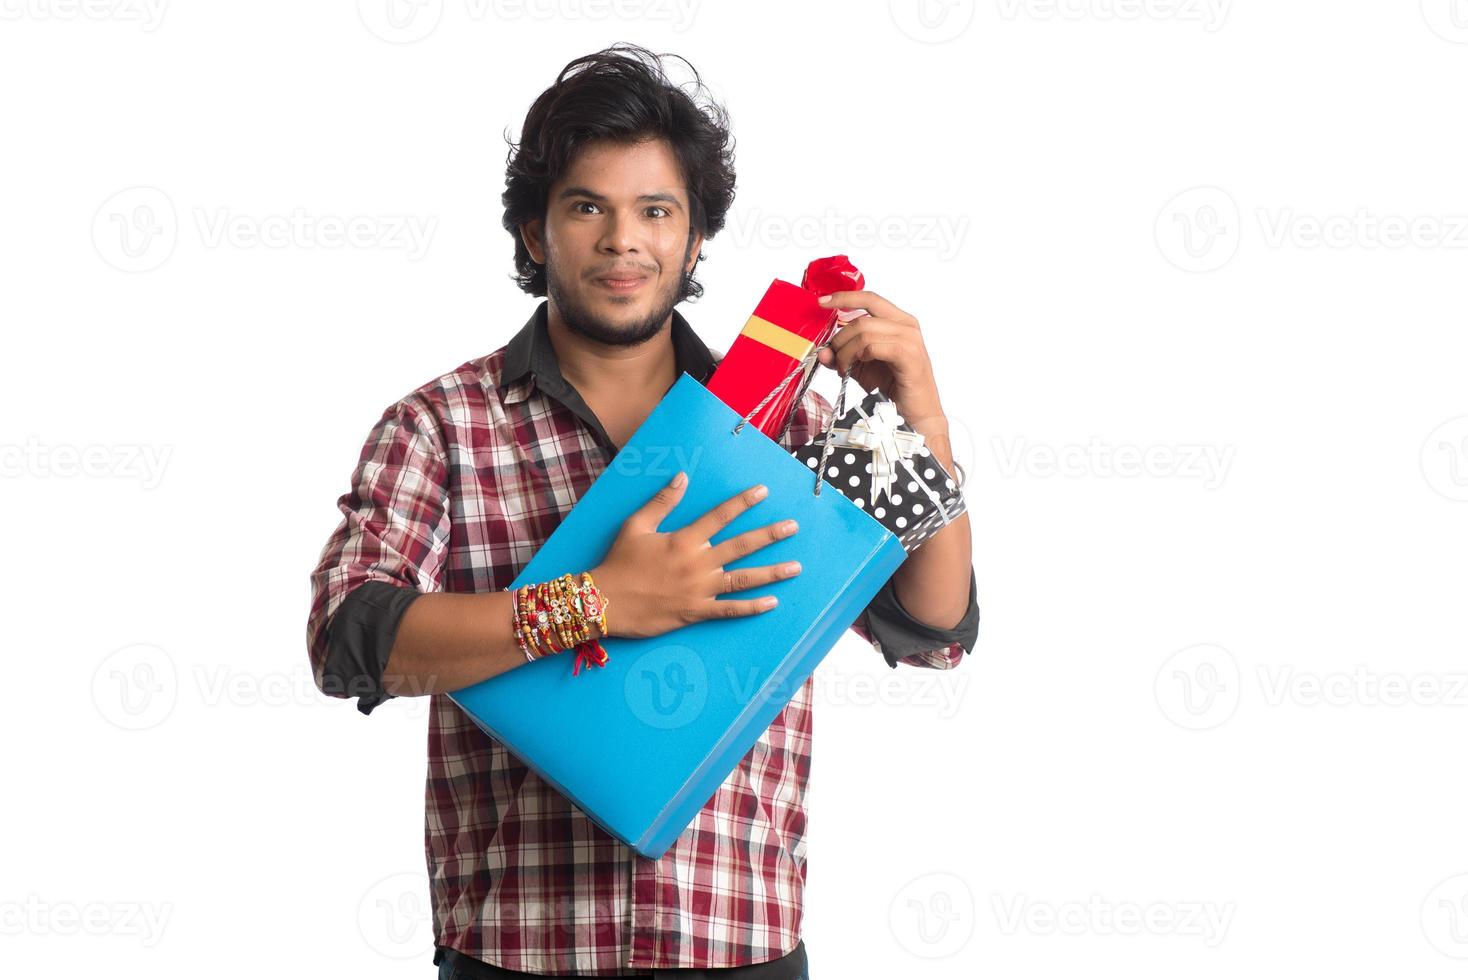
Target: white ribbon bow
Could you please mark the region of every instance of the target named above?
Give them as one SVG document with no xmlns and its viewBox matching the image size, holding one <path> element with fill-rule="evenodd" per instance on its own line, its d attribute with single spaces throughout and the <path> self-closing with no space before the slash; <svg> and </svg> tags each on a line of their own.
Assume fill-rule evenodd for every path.
<svg viewBox="0 0 1468 980">
<path fill-rule="evenodd" d="M 890 500 L 899 465 L 908 470 L 935 506 L 945 526 L 950 519 L 938 495 L 917 472 L 910 460 L 924 445 L 924 437 L 919 433 L 901 428 L 901 419 L 895 403 L 890 400 L 877 401 L 870 415 L 857 403 L 855 410 L 860 418 L 849 427 L 833 426 L 831 430 L 831 448 L 854 448 L 872 453 L 871 477 L 866 500 L 874 503 L 879 490 L 886 492 Z"/>
</svg>

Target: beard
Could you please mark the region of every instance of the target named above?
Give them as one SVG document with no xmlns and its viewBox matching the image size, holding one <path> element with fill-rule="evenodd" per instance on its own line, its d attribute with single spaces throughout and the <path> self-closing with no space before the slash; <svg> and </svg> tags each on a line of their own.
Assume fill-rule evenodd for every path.
<svg viewBox="0 0 1468 980">
<path fill-rule="evenodd" d="M 691 272 L 669 281 L 652 299 L 652 306 L 647 315 L 630 322 L 615 324 L 609 322 L 578 301 L 577 296 L 557 273 L 559 265 L 548 258 L 545 268 L 548 296 L 554 303 L 564 325 L 575 334 L 607 346 L 633 347 L 644 343 L 660 332 L 679 300 L 683 286 Z M 686 265 L 691 249 L 691 241 L 680 269 Z"/>
</svg>

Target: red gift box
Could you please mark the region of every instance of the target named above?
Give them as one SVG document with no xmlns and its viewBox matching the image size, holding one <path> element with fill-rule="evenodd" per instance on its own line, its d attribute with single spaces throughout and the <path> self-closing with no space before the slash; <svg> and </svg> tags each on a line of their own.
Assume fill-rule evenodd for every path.
<svg viewBox="0 0 1468 980">
<path fill-rule="evenodd" d="M 742 415 L 747 414 L 773 392 L 777 392 L 750 421 L 772 439 L 778 440 L 790 424 L 794 408 L 808 386 L 816 363 L 812 361 L 802 373 L 789 376 L 811 351 L 827 342 L 835 329 L 838 310 L 819 306 L 818 298 L 831 292 L 864 288 L 864 277 L 842 255 L 816 260 L 808 265 L 800 287 L 779 279 L 773 281 L 709 381 L 708 390 Z"/>
</svg>

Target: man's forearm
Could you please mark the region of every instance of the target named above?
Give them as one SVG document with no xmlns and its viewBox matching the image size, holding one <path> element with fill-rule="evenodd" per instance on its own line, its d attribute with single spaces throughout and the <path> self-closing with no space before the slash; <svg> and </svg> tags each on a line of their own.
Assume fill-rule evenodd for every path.
<svg viewBox="0 0 1468 980">
<path fill-rule="evenodd" d="M 893 576 L 893 588 L 899 602 L 914 618 L 948 630 L 958 625 L 968 610 L 972 559 L 972 547 L 969 515 L 965 512 L 927 540 L 900 565 Z M 935 458 L 953 478 L 957 481 L 946 418 L 939 415 L 932 418 L 907 420 L 914 429 L 923 434 L 925 443 Z"/>
<path fill-rule="evenodd" d="M 460 689 L 527 663 L 517 644 L 512 625 L 510 592 L 474 594 L 428 593 L 416 598 L 402 616 L 382 679 L 383 690 L 394 696 L 418 696 Z"/>
</svg>

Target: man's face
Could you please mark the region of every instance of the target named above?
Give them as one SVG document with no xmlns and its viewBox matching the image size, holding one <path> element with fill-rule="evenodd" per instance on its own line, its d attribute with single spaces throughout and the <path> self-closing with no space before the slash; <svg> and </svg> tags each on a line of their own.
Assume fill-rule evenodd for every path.
<svg viewBox="0 0 1468 980">
<path fill-rule="evenodd" d="M 636 345 L 657 334 L 675 307 L 684 276 L 692 270 L 703 236 L 689 238 L 690 220 L 688 195 L 674 155 L 664 140 L 654 140 L 631 146 L 599 143 L 582 150 L 568 172 L 549 189 L 545 222 L 530 222 L 521 231 L 531 258 L 545 266 L 549 301 L 567 328 L 590 339 L 610 345 Z"/>
</svg>

